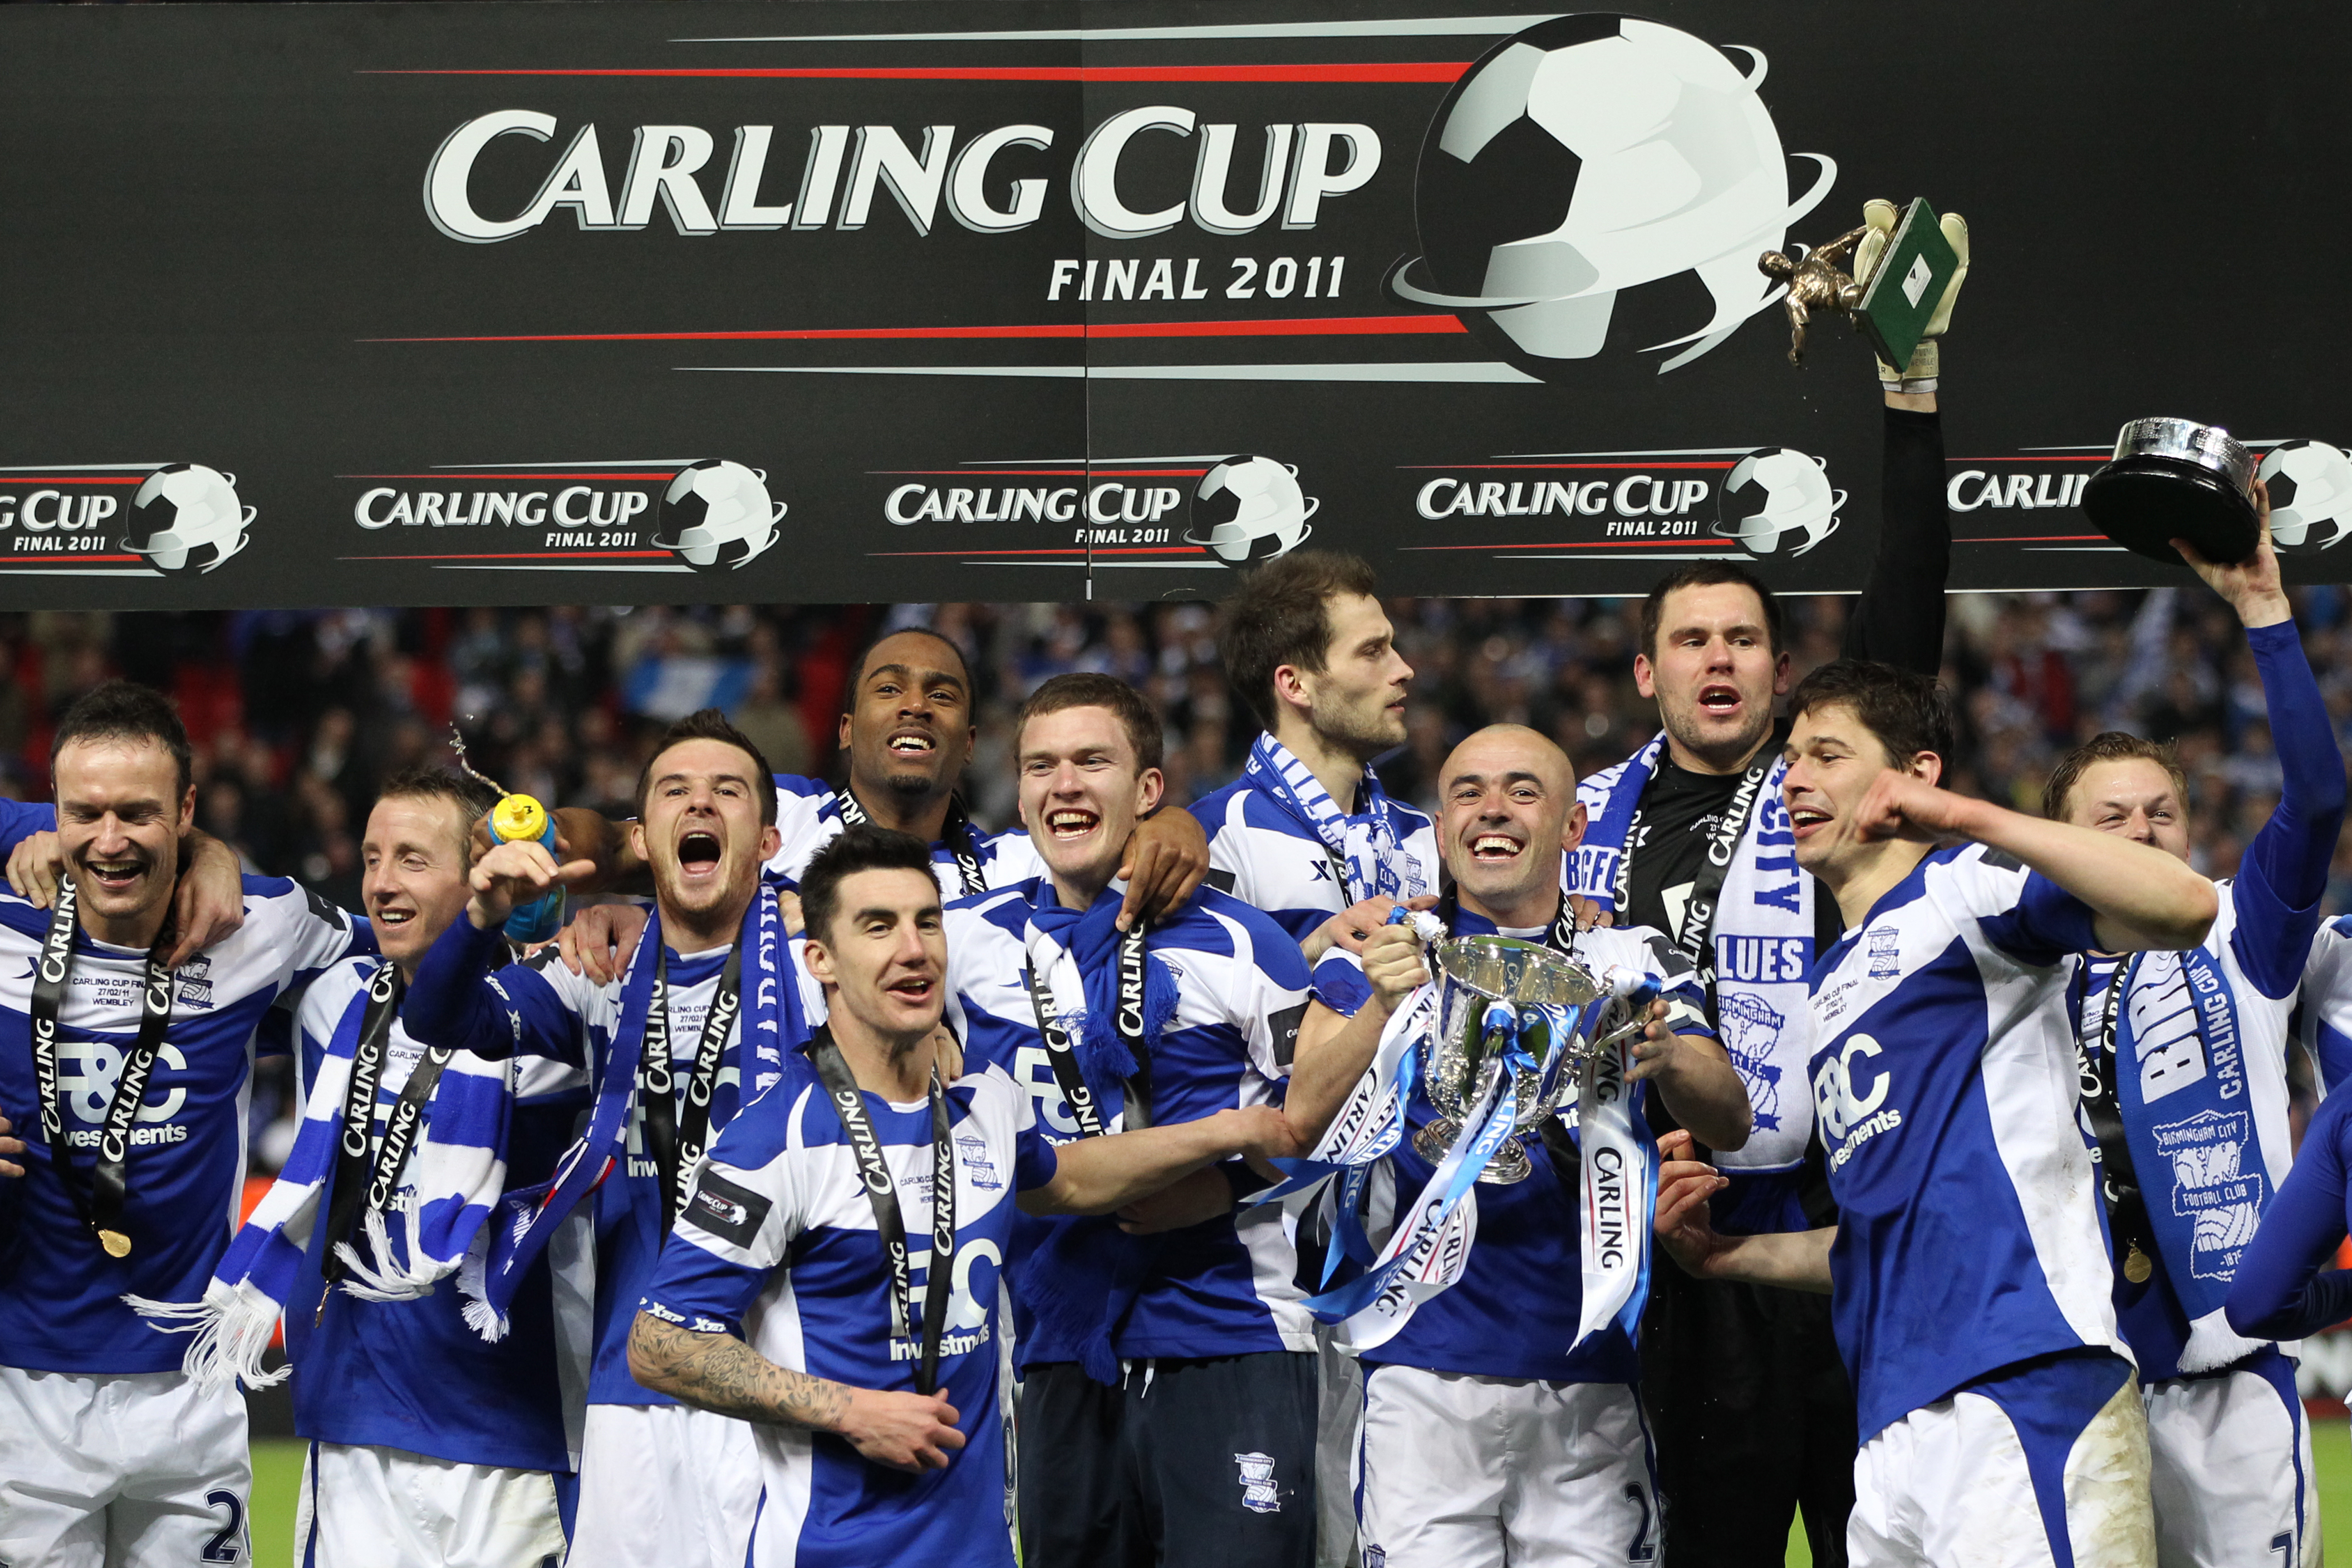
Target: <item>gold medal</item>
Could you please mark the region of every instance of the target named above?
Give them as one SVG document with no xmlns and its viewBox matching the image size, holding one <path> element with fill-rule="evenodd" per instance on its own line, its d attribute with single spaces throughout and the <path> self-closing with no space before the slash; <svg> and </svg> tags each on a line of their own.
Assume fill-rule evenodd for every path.
<svg viewBox="0 0 2352 1568">
<path fill-rule="evenodd" d="M 2152 1260 L 2135 1243 L 2129 1244 L 2129 1250 L 2124 1264 L 2123 1272 L 2127 1280 L 2136 1285 L 2146 1283 L 2151 1277 L 2153 1269 Z"/>
<path fill-rule="evenodd" d="M 108 1255 L 118 1259 L 126 1257 L 131 1249 L 131 1240 L 125 1233 L 116 1230 L 101 1228 L 97 1232 L 102 1247 Z"/>
</svg>

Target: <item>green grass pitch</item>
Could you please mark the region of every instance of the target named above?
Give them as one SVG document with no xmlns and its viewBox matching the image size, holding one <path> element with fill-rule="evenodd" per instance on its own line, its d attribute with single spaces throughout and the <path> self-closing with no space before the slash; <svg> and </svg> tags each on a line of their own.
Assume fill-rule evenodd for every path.
<svg viewBox="0 0 2352 1568">
<path fill-rule="evenodd" d="M 294 1518 L 302 1467 L 303 1444 L 289 1441 L 267 1441 L 253 1445 L 254 1483 L 250 1512 L 255 1563 L 260 1568 L 284 1568 L 292 1562 Z M 2314 1423 L 2314 1442 L 2322 1520 L 2328 1555 L 2338 1561 L 2352 1561 L 2352 1438 L 2343 1419 Z M 1801 1531 L 1792 1533 L 1785 1560 L 1790 1568 L 1810 1568 L 1811 1559 Z"/>
</svg>

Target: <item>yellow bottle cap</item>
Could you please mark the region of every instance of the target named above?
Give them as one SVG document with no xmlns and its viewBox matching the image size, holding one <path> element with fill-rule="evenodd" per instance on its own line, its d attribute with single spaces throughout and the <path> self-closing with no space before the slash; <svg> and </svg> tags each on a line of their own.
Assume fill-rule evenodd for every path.
<svg viewBox="0 0 2352 1568">
<path fill-rule="evenodd" d="M 516 794 L 503 796 L 492 812 L 491 824 L 494 836 L 502 842 L 537 841 L 544 832 L 548 819 L 546 811 L 540 802 L 530 795 Z"/>
</svg>

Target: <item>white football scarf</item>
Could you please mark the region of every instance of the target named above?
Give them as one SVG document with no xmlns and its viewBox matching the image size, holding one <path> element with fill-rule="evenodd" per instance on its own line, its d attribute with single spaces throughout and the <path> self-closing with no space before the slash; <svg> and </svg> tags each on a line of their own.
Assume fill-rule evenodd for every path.
<svg viewBox="0 0 2352 1568">
<path fill-rule="evenodd" d="M 1812 956 L 1818 889 L 1796 863 L 1794 839 L 1781 791 L 1786 763 L 1775 760 L 1765 775 L 1715 900 L 1707 945 L 1689 956 L 1707 986 L 1717 1034 L 1746 1086 L 1755 1114 L 1754 1130 L 1742 1150 L 1714 1153 L 1715 1163 L 1728 1172 L 1789 1170 L 1801 1164 L 1811 1132 L 1810 996 L 1805 973 Z M 1625 848 L 1643 793 L 1660 763 L 1666 742 L 1663 732 L 1623 765 L 1586 778 L 1579 787 L 1592 826 L 1570 858 L 1569 891 L 1619 914 L 1625 890 Z M 1679 943 L 1682 932 L 1665 932 Z"/>
<path fill-rule="evenodd" d="M 1433 890 L 1417 858 L 1405 851 L 1392 814 L 1393 807 L 1372 768 L 1363 770 L 1364 813 L 1351 815 L 1343 811 L 1308 768 L 1269 733 L 1261 733 L 1252 745 L 1244 771 L 1251 782 L 1311 830 L 1345 877 L 1345 896 L 1351 903 L 1383 894 L 1403 900 Z"/>
<path fill-rule="evenodd" d="M 347 1099 L 369 991 L 362 985 L 339 1019 L 307 1100 L 294 1147 L 279 1176 L 234 1238 L 200 1300 L 179 1303 L 125 1298 L 158 1331 L 193 1333 L 183 1368 L 200 1387 L 218 1387 L 236 1379 L 252 1388 L 283 1382 L 291 1366 L 265 1373 L 260 1363 L 331 1195 Z M 459 1050 L 449 1053 L 424 1108 L 424 1121 L 392 1185 L 407 1195 L 363 1209 L 364 1248 L 342 1242 L 336 1252 L 347 1274 L 340 1288 L 362 1300 L 415 1300 L 461 1267 L 503 1184 L 513 1061 L 493 1062 Z M 378 1089 L 377 1107 L 397 1102 L 397 1093 Z M 371 1160 L 380 1146 L 367 1129 Z"/>
</svg>

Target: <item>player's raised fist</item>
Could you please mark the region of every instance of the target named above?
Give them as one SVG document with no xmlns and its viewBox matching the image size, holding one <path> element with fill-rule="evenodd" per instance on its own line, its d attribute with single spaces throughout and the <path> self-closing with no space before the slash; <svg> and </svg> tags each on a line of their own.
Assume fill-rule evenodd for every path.
<svg viewBox="0 0 2352 1568">
<path fill-rule="evenodd" d="M 494 846 L 475 863 L 468 877 L 472 892 L 467 915 L 478 930 L 501 924 L 518 904 L 530 902 L 556 886 L 578 883 L 596 872 L 593 862 L 578 858 L 560 864 L 538 840 L 516 840 Z"/>
</svg>

